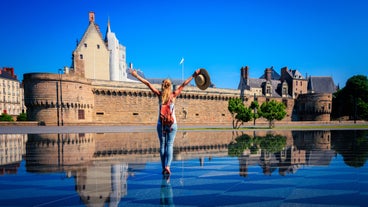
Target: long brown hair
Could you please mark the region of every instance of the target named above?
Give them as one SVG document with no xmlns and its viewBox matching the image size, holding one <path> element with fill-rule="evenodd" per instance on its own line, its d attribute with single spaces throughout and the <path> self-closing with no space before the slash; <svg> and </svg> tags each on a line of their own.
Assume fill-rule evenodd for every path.
<svg viewBox="0 0 368 207">
<path fill-rule="evenodd" d="M 169 79 L 165 79 L 164 81 L 163 79 L 162 86 L 162 92 L 161 90 L 162 98 L 162 104 L 166 104 L 169 101 L 172 90 L 171 88 L 172 84 L 170 80 Z"/>
</svg>

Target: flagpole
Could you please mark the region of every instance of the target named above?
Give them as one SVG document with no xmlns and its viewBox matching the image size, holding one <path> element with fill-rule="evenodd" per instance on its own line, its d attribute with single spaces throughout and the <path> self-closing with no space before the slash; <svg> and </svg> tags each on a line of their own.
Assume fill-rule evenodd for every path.
<svg viewBox="0 0 368 207">
<path fill-rule="evenodd" d="M 182 81 L 184 81 L 184 58 L 182 58 L 180 62 L 180 65 L 182 65 Z"/>
<path fill-rule="evenodd" d="M 184 81 L 184 61 L 182 64 L 182 81 Z"/>
</svg>

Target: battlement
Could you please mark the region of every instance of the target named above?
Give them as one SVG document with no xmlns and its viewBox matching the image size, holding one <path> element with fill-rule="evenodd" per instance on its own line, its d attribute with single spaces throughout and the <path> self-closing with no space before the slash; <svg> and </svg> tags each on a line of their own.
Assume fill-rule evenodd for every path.
<svg viewBox="0 0 368 207">
<path fill-rule="evenodd" d="M 87 79 L 80 76 L 68 74 L 29 73 L 24 75 L 25 104 L 27 107 L 27 114 L 29 119 L 33 121 L 38 121 L 50 125 L 106 124 L 111 125 L 134 124 L 155 124 L 158 119 L 158 101 L 157 96 L 150 91 L 144 84 L 134 81 L 117 81 L 95 80 Z M 175 112 L 178 123 L 183 124 L 220 125 L 230 125 L 232 118 L 228 110 L 228 100 L 231 98 L 240 98 L 240 90 L 213 88 L 209 88 L 203 91 L 193 86 L 186 86 L 177 100 L 175 106 L 176 108 Z M 283 121 L 302 120 L 308 120 L 329 121 L 331 110 L 332 94 L 302 94 L 295 100 L 290 97 L 273 97 L 259 96 L 255 97 L 246 91 L 243 95 L 244 99 L 244 103 L 247 107 L 256 97 L 259 104 L 274 99 L 285 104 L 287 108 L 287 116 Z M 154 87 L 161 88 L 158 84 Z"/>
</svg>

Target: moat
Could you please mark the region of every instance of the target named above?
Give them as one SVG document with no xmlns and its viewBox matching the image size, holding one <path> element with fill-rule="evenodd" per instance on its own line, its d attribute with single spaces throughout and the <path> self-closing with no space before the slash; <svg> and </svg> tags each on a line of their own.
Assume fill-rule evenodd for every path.
<svg viewBox="0 0 368 207">
<path fill-rule="evenodd" d="M 172 174 L 169 178 L 162 176 L 158 150 L 159 146 L 155 131 L 149 127 L 136 130 L 132 127 L 128 127 L 122 132 L 100 132 L 76 127 L 76 132 L 65 130 L 65 133 L 48 132 L 10 133 L 0 134 L 0 206 L 156 206 L 160 205 L 177 206 L 364 206 L 368 196 L 368 129 L 340 130 L 246 130 L 242 131 L 222 130 L 179 130 L 174 145 L 174 160 L 172 166 Z"/>
</svg>

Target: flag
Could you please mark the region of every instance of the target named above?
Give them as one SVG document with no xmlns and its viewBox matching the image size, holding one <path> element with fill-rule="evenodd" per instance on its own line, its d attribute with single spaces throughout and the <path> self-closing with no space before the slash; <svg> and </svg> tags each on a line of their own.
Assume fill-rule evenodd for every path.
<svg viewBox="0 0 368 207">
<path fill-rule="evenodd" d="M 179 64 L 183 64 L 184 62 L 184 58 L 182 58 Z"/>
</svg>

